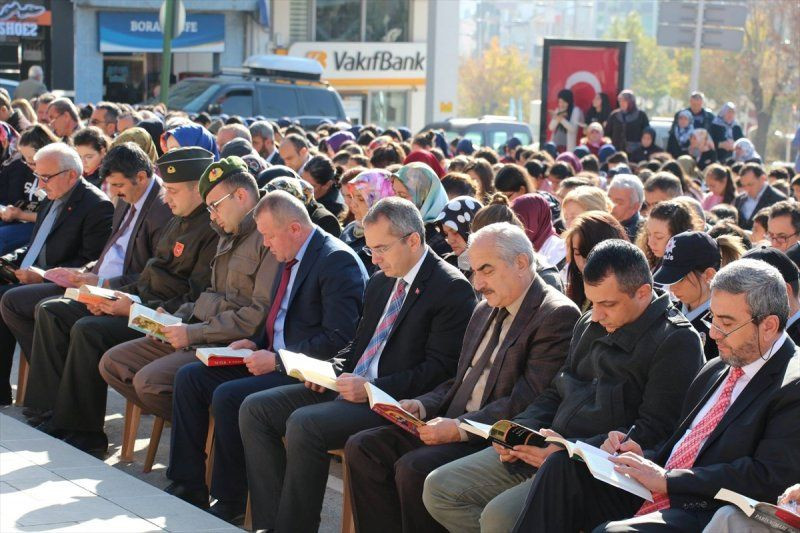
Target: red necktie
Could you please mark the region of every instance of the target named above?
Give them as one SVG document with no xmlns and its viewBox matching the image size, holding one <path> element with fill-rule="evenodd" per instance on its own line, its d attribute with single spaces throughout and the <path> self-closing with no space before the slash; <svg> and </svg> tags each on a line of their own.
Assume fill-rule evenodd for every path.
<svg viewBox="0 0 800 533">
<path fill-rule="evenodd" d="M 274 334 L 274 330 L 275 322 L 288 286 L 291 276 L 292 267 L 298 262 L 295 258 L 285 263 L 280 282 L 266 319 L 266 327 L 267 337 L 269 344 L 269 349 L 273 350 Z"/>
<path fill-rule="evenodd" d="M 668 470 L 675 469 L 687 469 L 692 467 L 702 445 L 717 426 L 730 406 L 732 392 L 737 381 L 744 373 L 741 368 L 733 367 L 730 372 L 723 386 L 722 392 L 713 406 L 684 439 L 669 459 L 664 467 Z M 653 502 L 646 502 L 634 516 L 639 516 L 669 508 L 670 502 L 667 494 L 655 493 Z"/>
</svg>

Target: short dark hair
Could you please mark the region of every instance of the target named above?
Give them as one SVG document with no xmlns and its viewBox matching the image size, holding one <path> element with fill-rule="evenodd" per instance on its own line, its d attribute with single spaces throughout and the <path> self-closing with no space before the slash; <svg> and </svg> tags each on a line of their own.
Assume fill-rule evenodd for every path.
<svg viewBox="0 0 800 533">
<path fill-rule="evenodd" d="M 800 233 L 800 205 L 793 201 L 783 200 L 772 205 L 769 209 L 769 220 L 781 216 L 790 216 L 792 226 L 795 232 Z"/>
<path fill-rule="evenodd" d="M 653 286 L 653 278 L 645 255 L 638 247 L 631 243 L 620 239 L 608 239 L 596 245 L 588 255 L 583 274 L 585 284 L 596 286 L 613 274 L 621 290 L 632 297 L 643 284 Z"/>
<path fill-rule="evenodd" d="M 719 220 L 732 220 L 735 224 L 738 220 L 738 211 L 733 205 L 722 203 L 712 207 L 709 211 Z"/>
<path fill-rule="evenodd" d="M 747 163 L 742 166 L 739 172 L 738 171 L 739 176 L 744 176 L 748 172 L 753 172 L 757 179 L 766 174 L 763 166 L 757 163 Z"/>
<path fill-rule="evenodd" d="M 494 189 L 501 192 L 517 192 L 521 187 L 525 187 L 526 192 L 533 192 L 534 188 L 526 176 L 526 171 L 518 165 L 514 164 L 507 164 L 500 168 L 497 172 L 494 179 Z"/>
<path fill-rule="evenodd" d="M 583 171 L 587 171 L 596 173 L 600 171 L 600 166 L 598 158 L 593 154 L 588 154 L 580 159 L 580 161 Z"/>
<path fill-rule="evenodd" d="M 782 180 L 788 182 L 790 178 L 790 172 L 785 168 L 781 167 L 776 167 L 769 171 L 768 176 L 774 178 L 778 180 Z"/>
<path fill-rule="evenodd" d="M 255 201 L 259 201 L 259 193 L 258 184 L 255 178 L 248 172 L 238 172 L 228 176 L 220 185 L 227 187 L 226 191 L 233 192 L 240 188 L 244 189 Z"/>
<path fill-rule="evenodd" d="M 550 167 L 548 171 L 548 175 L 554 176 L 560 181 L 573 176 L 574 174 L 571 166 L 563 161 L 557 161 Z"/>
<path fill-rule="evenodd" d="M 338 187 L 340 178 L 342 173 L 342 167 L 335 166 L 331 159 L 325 155 L 316 155 L 308 160 L 303 170 L 309 173 L 317 184 L 324 185 L 332 181 Z"/>
<path fill-rule="evenodd" d="M 665 192 L 674 198 L 681 195 L 683 191 L 680 179 L 672 174 L 671 173 L 662 171 L 657 173 L 648 179 L 644 184 L 645 191 L 650 192 L 657 190 Z"/>
<path fill-rule="evenodd" d="M 18 146 L 30 146 L 38 151 L 38 150 L 47 145 L 61 141 L 52 131 L 48 126 L 41 124 L 36 124 L 24 130 L 20 135 L 18 142 Z"/>
<path fill-rule="evenodd" d="M 100 109 L 104 110 L 106 113 L 106 121 L 110 123 L 115 122 L 121 113 L 120 108 L 115 104 L 111 102 L 106 102 L 104 101 L 99 103 L 95 106 L 95 110 Z"/>
<path fill-rule="evenodd" d="M 459 196 L 465 196 L 476 197 L 478 187 L 474 180 L 467 174 L 458 172 L 449 172 L 440 180 L 448 196 L 452 198 Z"/>
<path fill-rule="evenodd" d="M 132 142 L 125 142 L 114 147 L 106 154 L 101 165 L 100 174 L 101 178 L 106 178 L 112 173 L 122 173 L 128 180 L 133 180 L 140 171 L 144 171 L 150 178 L 153 174 L 153 165 L 149 157 L 139 146 Z"/>
<path fill-rule="evenodd" d="M 290 142 L 294 146 L 295 150 L 299 152 L 301 149 L 309 147 L 307 140 L 302 136 L 296 133 L 291 133 L 286 135 L 283 140 Z"/>
<path fill-rule="evenodd" d="M 101 129 L 95 126 L 89 126 L 75 132 L 72 137 L 72 146 L 89 146 L 96 151 L 99 152 L 104 149 L 108 149 L 110 142 L 108 138 Z"/>
</svg>

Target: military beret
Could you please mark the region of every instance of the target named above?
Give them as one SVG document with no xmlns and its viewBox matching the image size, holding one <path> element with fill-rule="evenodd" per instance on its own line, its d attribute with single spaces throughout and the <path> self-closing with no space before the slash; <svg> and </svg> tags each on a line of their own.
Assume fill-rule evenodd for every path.
<svg viewBox="0 0 800 533">
<path fill-rule="evenodd" d="M 164 182 L 173 183 L 195 181 L 199 180 L 206 169 L 214 160 L 214 155 L 210 152 L 202 148 L 196 147 L 184 147 L 175 149 L 164 154 L 156 161 L 160 175 Z"/>
<path fill-rule="evenodd" d="M 249 167 L 239 156 L 231 156 L 222 159 L 209 165 L 205 170 L 200 178 L 198 188 L 201 195 L 204 200 L 211 189 L 232 175 L 243 173 L 249 173 Z"/>
</svg>

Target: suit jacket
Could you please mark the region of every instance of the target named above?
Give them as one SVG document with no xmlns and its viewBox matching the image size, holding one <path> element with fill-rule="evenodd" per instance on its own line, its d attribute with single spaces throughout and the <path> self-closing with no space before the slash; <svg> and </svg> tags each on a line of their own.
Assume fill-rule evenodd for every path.
<svg viewBox="0 0 800 533">
<path fill-rule="evenodd" d="M 380 355 L 377 378 L 373 384 L 397 398 L 411 398 L 430 390 L 454 375 L 461 343 L 476 301 L 472 287 L 460 272 L 443 260 L 428 247 L 426 256 L 407 294 L 393 327 Z M 354 341 L 339 354 L 345 361 L 344 370 L 351 373 L 373 337 L 397 280 L 378 271 L 371 278 L 366 290 L 363 316 L 359 323 Z"/>
<path fill-rule="evenodd" d="M 790 338 L 782 346 L 764 365 L 741 392 L 702 446 L 692 468 L 671 470 L 667 475 L 667 487 L 672 507 L 690 510 L 711 510 L 724 504 L 713 499 L 719 488 L 726 488 L 760 501 L 774 502 L 785 488 L 797 482 L 800 471 L 800 353 Z M 686 433 L 696 415 L 727 376 L 729 366 L 718 358 L 707 363 L 689 387 L 683 407 L 680 424 L 675 431 L 656 452 L 645 453 L 647 457 L 664 466 L 676 442 Z"/>
<path fill-rule="evenodd" d="M 155 255 L 156 246 L 164 229 L 173 216 L 170 209 L 163 199 L 164 191 L 160 177 L 155 176 L 151 178 L 155 181 L 142 206 L 141 212 L 137 218 L 128 243 L 124 259 L 122 275 L 108 280 L 109 286 L 114 289 L 135 282 L 149 259 Z M 111 235 L 115 233 L 126 217 L 130 206 L 127 202 L 121 201 L 117 204 L 114 214 L 113 227 Z"/>
<path fill-rule="evenodd" d="M 290 292 L 283 333 L 285 344 L 288 350 L 324 360 L 332 358 L 354 338 L 362 307 L 362 300 L 367 278 L 365 269 L 353 251 L 338 239 L 315 226 L 315 230 L 299 266 Z M 264 327 L 256 343 L 260 346 L 268 346 Z M 273 302 L 279 283 L 278 277 L 273 286 L 272 298 Z M 281 263 L 278 269 L 279 275 L 283 270 Z"/>
<path fill-rule="evenodd" d="M 794 322 L 791 326 L 787 326 L 786 331 L 791 339 L 795 344 L 800 345 L 800 320 Z"/>
<path fill-rule="evenodd" d="M 111 232 L 111 221 L 113 210 L 113 204 L 103 192 L 80 178 L 63 206 L 45 241 L 45 264 L 33 263 L 43 268 L 62 267 L 80 267 L 98 258 Z M 53 202 L 47 201 L 39 209 L 29 245 L 15 251 L 11 258 L 15 262 L 21 261 L 34 239 L 42 223 L 52 207 Z"/>
<path fill-rule="evenodd" d="M 567 297 L 546 284 L 539 276 L 535 276 L 518 312 L 500 344 L 489 372 L 479 411 L 463 414 L 471 420 L 491 424 L 498 420 L 508 418 L 520 412 L 548 387 L 553 377 L 565 360 L 574 327 L 580 317 L 580 312 L 575 304 Z M 467 329 L 455 377 L 448 380 L 429 393 L 417 398 L 424 405 L 426 418 L 433 418 L 446 412 L 458 389 L 462 384 L 466 373 L 494 317 L 493 309 L 485 300 L 477 306 Z"/>
<path fill-rule="evenodd" d="M 764 208 L 772 205 L 787 198 L 784 194 L 767 184 L 766 188 L 749 218 L 745 218 L 741 213 L 742 207 L 747 197 L 746 193 L 742 193 L 736 196 L 734 203 L 739 213 L 739 226 L 744 229 L 751 230 L 753 225 L 753 218 L 758 211 Z"/>
</svg>

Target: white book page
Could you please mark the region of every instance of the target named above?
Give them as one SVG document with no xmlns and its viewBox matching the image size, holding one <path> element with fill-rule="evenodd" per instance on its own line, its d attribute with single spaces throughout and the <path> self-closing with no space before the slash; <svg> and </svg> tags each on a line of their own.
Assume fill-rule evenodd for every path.
<svg viewBox="0 0 800 533">
<path fill-rule="evenodd" d="M 492 426 L 491 425 L 469 420 L 465 418 L 458 426 L 466 431 L 474 434 L 484 438 L 489 438 Z"/>
<path fill-rule="evenodd" d="M 650 501 L 653 501 L 652 493 L 637 481 L 614 470 L 615 464 L 609 460 L 610 454 L 600 449 L 583 442 L 577 441 L 573 446 L 582 452 L 580 456 L 583 458 L 594 477 L 619 488 Z"/>
<path fill-rule="evenodd" d="M 381 404 L 392 405 L 400 407 L 400 404 L 395 399 L 385 392 L 371 383 L 364 383 L 367 390 L 370 401 L 370 407 L 372 407 L 376 404 Z"/>
</svg>

